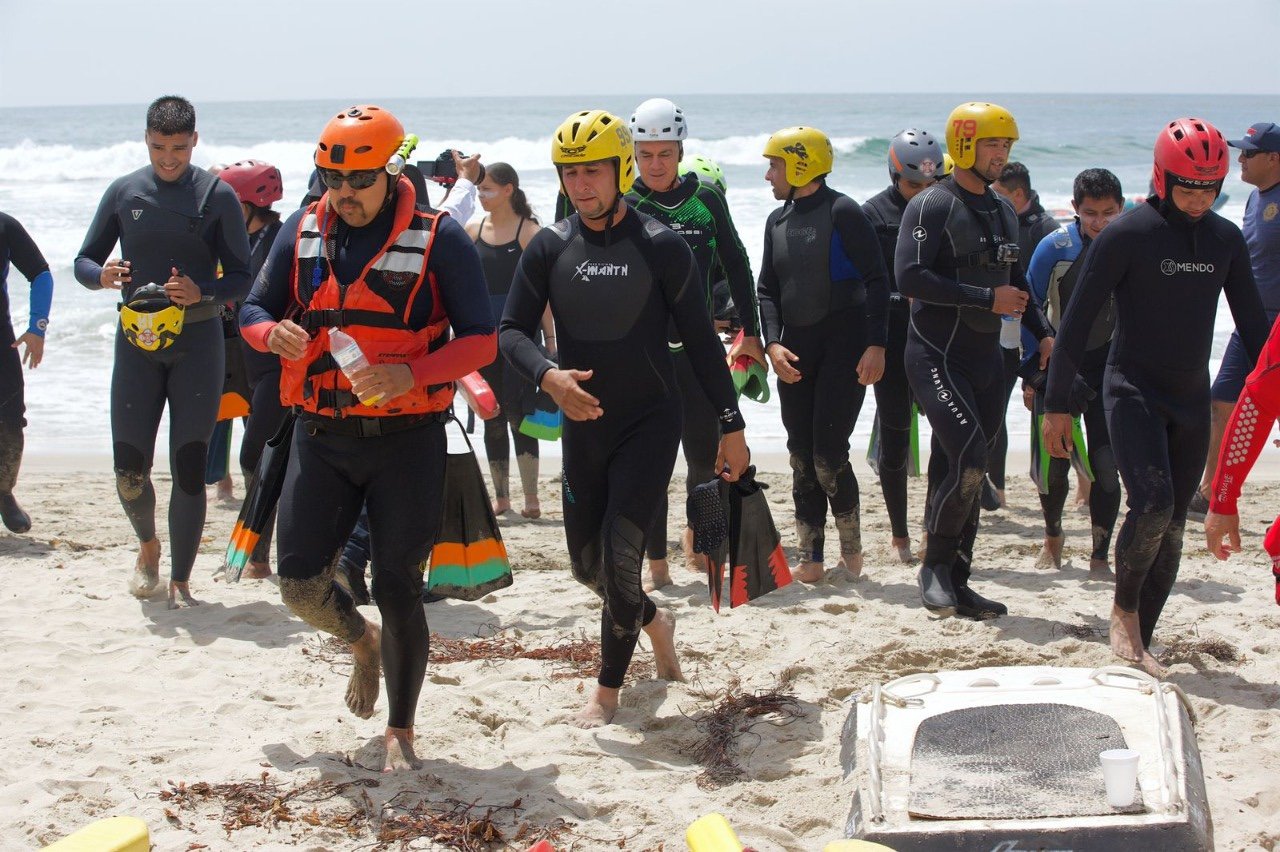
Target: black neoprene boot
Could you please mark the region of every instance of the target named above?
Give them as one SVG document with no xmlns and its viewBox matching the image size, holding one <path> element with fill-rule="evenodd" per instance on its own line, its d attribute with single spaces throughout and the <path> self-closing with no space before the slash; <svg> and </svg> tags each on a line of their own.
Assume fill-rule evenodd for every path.
<svg viewBox="0 0 1280 852">
<path fill-rule="evenodd" d="M 14 533 L 27 533 L 31 527 L 31 521 L 29 516 L 19 505 L 12 493 L 1 493 L 0 498 L 0 517 L 7 528 Z"/>
<path fill-rule="evenodd" d="M 927 563 L 922 565 L 919 571 L 918 580 L 922 603 L 930 611 L 941 614 L 951 614 L 956 610 L 957 600 L 951 577 L 951 566 Z"/>
<path fill-rule="evenodd" d="M 952 569 L 951 577 L 957 603 L 955 615 L 976 620 L 987 620 L 1007 614 L 1008 608 L 1002 603 L 983 597 L 971 589 L 968 584 L 970 574 L 968 558 L 962 554 L 958 554 Z"/>
</svg>

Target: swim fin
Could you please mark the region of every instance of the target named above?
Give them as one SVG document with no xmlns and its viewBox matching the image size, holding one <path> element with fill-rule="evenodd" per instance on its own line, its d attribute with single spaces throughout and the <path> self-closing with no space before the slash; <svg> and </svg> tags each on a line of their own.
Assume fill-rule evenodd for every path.
<svg viewBox="0 0 1280 852">
<path fill-rule="evenodd" d="M 519 427 L 520 433 L 538 440 L 549 441 L 560 440 L 563 428 L 563 414 L 549 394 L 539 388 L 534 401 L 533 411 L 523 418 Z"/>
<path fill-rule="evenodd" d="M 718 612 L 724 595 L 723 585 L 726 565 L 729 577 L 729 603 L 731 608 L 745 604 L 790 583 L 792 578 L 784 551 L 764 493 L 765 485 L 755 481 L 755 468 L 751 465 L 737 482 L 730 483 L 718 478 L 696 487 L 688 500 L 689 520 L 694 533 L 694 550 L 705 562 L 713 608 Z"/>
</svg>

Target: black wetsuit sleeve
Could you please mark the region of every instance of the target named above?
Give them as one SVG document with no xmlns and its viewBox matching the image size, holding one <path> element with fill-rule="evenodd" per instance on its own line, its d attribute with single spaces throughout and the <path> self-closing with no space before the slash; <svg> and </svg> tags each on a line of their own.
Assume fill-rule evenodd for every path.
<svg viewBox="0 0 1280 852">
<path fill-rule="evenodd" d="M 221 276 L 212 281 L 195 281 L 204 295 L 212 295 L 213 300 L 221 303 L 243 301 L 253 284 L 250 268 L 250 249 L 241 206 L 234 190 L 228 184 L 220 184 L 213 194 L 208 215 L 214 219 L 213 233 L 215 242 L 214 253 L 221 266 Z"/>
<path fill-rule="evenodd" d="M 80 250 L 74 262 L 75 278 L 90 291 L 103 289 L 100 282 L 103 265 L 120 238 L 119 223 L 116 216 L 116 206 L 118 181 L 111 185 L 103 195 Z"/>
<path fill-rule="evenodd" d="M 878 237 L 870 221 L 856 202 L 847 196 L 840 196 L 832 205 L 833 227 L 848 258 L 861 273 L 866 292 L 867 342 L 869 346 L 885 347 L 887 338 L 887 314 L 890 290 L 888 280 L 888 274 L 880 248 Z"/>
<path fill-rule="evenodd" d="M 898 289 L 904 296 L 934 304 L 991 308 L 995 297 L 993 289 L 964 284 L 936 273 L 932 270 L 946 239 L 946 227 L 953 205 L 963 203 L 948 191 L 934 189 L 925 191 L 911 200 L 904 213 L 895 254 L 895 276 Z"/>
<path fill-rule="evenodd" d="M 726 200 L 720 192 L 710 187 L 701 190 L 702 199 L 712 216 L 716 238 L 716 255 L 727 282 L 746 337 L 760 337 L 758 310 L 748 255 L 729 213 Z"/>
<path fill-rule="evenodd" d="M 549 287 L 549 275 L 555 259 L 554 249 L 564 245 L 560 237 L 547 227 L 535 235 L 521 256 L 506 301 L 499 328 L 499 345 L 502 355 L 521 373 L 531 380 L 539 388 L 546 372 L 557 367 L 545 355 L 535 342 L 535 336 L 548 301 Z"/>
<path fill-rule="evenodd" d="M 6 247 L 9 260 L 29 282 L 34 282 L 37 277 L 49 270 L 49 265 L 34 241 L 22 225 L 14 218 L 6 214 L 0 213 L 0 249 Z"/>
<path fill-rule="evenodd" d="M 495 321 L 479 256 L 473 242 L 466 233 L 464 227 L 450 216 L 445 216 L 439 224 L 428 261 L 428 271 L 434 274 L 454 339 L 475 335 L 492 335 L 495 330 Z M 421 303 L 426 313 L 430 313 L 429 300 L 418 299 L 415 308 Z M 423 315 L 424 324 L 428 316 Z"/>
<path fill-rule="evenodd" d="M 775 222 L 780 214 L 778 209 L 767 216 L 763 245 L 763 253 L 757 287 L 758 301 L 764 347 L 779 341 L 783 330 L 781 311 L 781 287 L 773 265 L 772 234 Z"/>
<path fill-rule="evenodd" d="M 654 251 L 650 261 L 653 272 L 677 328 L 691 367 L 699 384 L 717 412 L 722 434 L 744 430 L 746 426 L 737 404 L 737 397 L 727 367 L 723 345 L 716 334 L 699 279 L 697 264 L 692 253 L 682 239 L 670 231 L 665 231 L 654 239 Z"/>
<path fill-rule="evenodd" d="M 255 282 L 240 311 L 240 326 L 246 333 L 252 326 L 264 323 L 274 323 L 286 317 L 293 303 L 292 281 L 296 239 L 300 220 L 306 212 L 304 208 L 296 211 L 281 226 Z M 247 332 L 244 338 L 253 343 L 253 336 Z"/>
<path fill-rule="evenodd" d="M 1044 410 L 1049 413 L 1069 413 L 1070 394 L 1076 375 L 1080 372 L 1081 362 L 1093 322 L 1125 275 L 1128 259 L 1123 239 L 1115 239 L 1117 230 L 1110 232 L 1105 231 L 1095 239 L 1086 253 L 1076 287 L 1063 313 L 1063 317 L 1054 340 L 1054 347 L 1049 363 Z"/>
<path fill-rule="evenodd" d="M 1247 245 L 1242 236 L 1236 231 L 1233 235 L 1235 245 L 1224 287 L 1224 291 L 1241 341 L 1251 364 L 1256 364 L 1270 333 L 1266 312 L 1256 285 Z"/>
</svg>

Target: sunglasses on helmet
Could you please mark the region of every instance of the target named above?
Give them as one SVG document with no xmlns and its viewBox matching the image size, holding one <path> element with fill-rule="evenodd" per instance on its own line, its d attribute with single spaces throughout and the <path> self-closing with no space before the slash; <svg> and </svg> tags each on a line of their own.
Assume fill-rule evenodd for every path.
<svg viewBox="0 0 1280 852">
<path fill-rule="evenodd" d="M 336 190 L 340 189 L 345 181 L 354 190 L 361 190 L 366 189 L 374 185 L 381 170 L 377 169 L 354 171 L 345 175 L 337 170 L 318 168 L 319 175 L 324 185 L 330 189 Z"/>
</svg>

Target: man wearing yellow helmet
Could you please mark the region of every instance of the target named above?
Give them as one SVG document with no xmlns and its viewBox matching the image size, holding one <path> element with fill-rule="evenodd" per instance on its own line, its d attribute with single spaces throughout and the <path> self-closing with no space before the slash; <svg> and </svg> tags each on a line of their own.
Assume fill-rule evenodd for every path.
<svg viewBox="0 0 1280 852">
<path fill-rule="evenodd" d="M 128 588 L 135 595 L 146 598 L 158 587 L 161 546 L 155 530 L 155 494 L 150 475 L 161 414 L 168 405 L 172 485 L 168 514 L 171 554 L 170 607 L 196 603 L 189 590 L 189 578 L 200 543 L 206 512 L 204 473 L 207 446 L 215 426 L 225 369 L 224 345 L 219 305 L 243 298 L 250 286 L 249 247 L 239 200 L 230 186 L 190 163 L 197 140 L 194 107 L 184 98 L 166 95 L 148 107 L 145 138 L 151 164 L 113 182 L 104 195 L 75 262 L 76 279 L 88 289 L 121 291 L 120 327 L 116 336 L 111 392 L 111 425 L 117 493 L 141 545 Z M 118 241 L 124 258 L 107 259 Z"/>
<path fill-rule="evenodd" d="M 830 139 L 812 127 L 792 127 L 777 132 L 767 141 L 763 153 L 770 163 L 765 176 L 776 199 L 786 202 L 767 217 L 758 293 L 766 350 L 779 380 L 778 391 L 793 473 L 793 493 L 800 563 L 794 578 L 814 584 L 823 578 L 824 527 L 829 504 L 841 543 L 838 568 L 859 577 L 862 566 L 858 485 L 849 460 L 849 441 L 868 386 L 879 380 L 884 371 L 888 293 L 887 273 L 875 232 L 856 202 L 826 185 L 825 176 L 833 169 L 834 155 Z"/>
<path fill-rule="evenodd" d="M 632 136 L 624 121 L 600 109 L 571 114 L 552 138 L 552 156 L 564 193 L 577 212 L 538 233 L 523 253 L 507 299 L 500 335 L 501 351 L 519 371 L 552 396 L 566 417 L 563 434 L 563 503 L 566 537 L 573 576 L 604 599 L 598 686 L 574 722 L 583 728 L 609 724 L 618 708 L 619 691 L 642 629 L 651 639 L 660 679 L 682 679 L 674 644 L 674 617 L 657 609 L 641 588 L 641 572 L 647 532 L 670 481 L 681 433 L 681 406 L 670 390 L 677 385 L 666 332 L 673 319 L 699 385 L 716 409 L 721 436 L 714 471 L 734 482 L 749 463 L 744 428 L 721 345 L 713 329 L 695 259 L 686 243 L 665 225 L 629 207 L 623 196 L 635 179 Z M 549 360 L 534 341 L 540 320 L 548 304 L 556 322 L 559 364 Z"/>
<path fill-rule="evenodd" d="M 1029 299 L 1029 290 L 1018 262 L 1017 221 L 1011 206 L 991 190 L 1019 133 L 1009 111 L 990 103 L 966 103 L 953 110 L 946 127 L 947 145 L 956 166 L 951 180 L 939 182 L 913 198 L 904 211 L 894 259 L 898 290 L 914 301 L 905 353 L 910 389 L 932 425 L 934 450 L 930 457 L 926 555 L 918 579 L 923 604 L 931 611 L 982 619 L 1006 614 L 1006 606 L 978 595 L 968 585 L 973 544 L 977 531 L 980 489 L 1003 418 L 1006 399 L 999 342 L 1002 315 L 1017 316 L 1039 341 L 1039 356 L 1030 366 L 1044 369 L 1052 346 L 1051 332 L 1038 306 Z"/>
<path fill-rule="evenodd" d="M 384 674 L 390 715 L 384 733 L 385 770 L 415 768 L 414 719 L 426 668 L 428 631 L 421 600 L 424 564 L 434 544 L 440 515 L 446 444 L 444 425 L 452 408 L 453 381 L 494 360 L 496 335 L 479 256 L 461 224 L 420 204 L 412 181 L 388 167 L 406 135 L 398 118 L 374 105 L 358 105 L 333 116 L 322 132 L 314 158 L 327 192 L 287 219 L 240 314 L 242 337 L 257 350 L 273 352 L 281 358 L 280 398 L 296 412 L 289 466 L 282 486 L 277 534 L 278 572 L 282 600 L 304 622 L 352 644 L 354 666 L 346 694 L 347 707 L 359 718 L 371 718 Z M 365 620 L 334 574 L 339 553 L 367 504 L 374 564 L 373 592 L 382 620 L 381 629 Z M 347 375 L 335 359 L 334 330 L 353 338 L 369 364 Z"/>
</svg>

